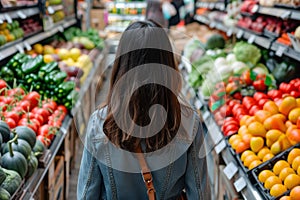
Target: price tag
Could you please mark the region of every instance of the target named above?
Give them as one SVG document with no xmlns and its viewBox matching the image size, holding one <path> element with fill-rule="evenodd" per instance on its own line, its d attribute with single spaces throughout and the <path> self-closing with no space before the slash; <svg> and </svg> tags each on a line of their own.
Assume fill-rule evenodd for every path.
<svg viewBox="0 0 300 200">
<path fill-rule="evenodd" d="M 231 180 L 236 173 L 238 172 L 238 167 L 237 169 L 236 165 L 231 162 L 224 168 L 224 169 L 223 171 L 225 175 L 228 179 L 229 180 Z"/>
<path fill-rule="evenodd" d="M 291 16 L 291 11 L 287 11 L 285 12 L 280 16 L 282 19 L 286 19 L 289 18 L 290 14 Z"/>
<path fill-rule="evenodd" d="M 201 109 L 202 105 L 203 106 L 202 102 L 198 99 L 195 101 L 195 106 L 197 109 Z"/>
<path fill-rule="evenodd" d="M 256 13 L 259 9 L 259 6 L 258 5 L 254 5 L 252 9 L 251 10 L 252 13 Z"/>
<path fill-rule="evenodd" d="M 225 9 L 225 5 L 223 3 L 219 5 L 221 6 L 218 8 L 222 11 L 226 10 Z"/>
<path fill-rule="evenodd" d="M 22 11 L 18 11 L 17 14 L 21 19 L 26 19 L 27 17 Z"/>
<path fill-rule="evenodd" d="M 225 149 L 226 145 L 225 141 L 223 140 L 216 146 L 214 147 L 216 148 L 214 148 L 217 154 L 219 154 Z"/>
<path fill-rule="evenodd" d="M 226 33 L 226 34 L 228 37 L 232 36 L 233 32 L 233 29 L 231 28 L 229 28 Z"/>
<path fill-rule="evenodd" d="M 203 115 L 203 119 L 206 120 L 208 119 L 210 115 L 209 111 L 205 111 Z"/>
<path fill-rule="evenodd" d="M 12 23 L 12 18 L 7 14 L 4 15 L 4 16 L 7 22 L 10 24 Z"/>
<path fill-rule="evenodd" d="M 240 30 L 238 31 L 236 36 L 238 37 L 236 38 L 240 38 L 238 39 L 242 38 L 242 37 L 244 33 L 244 31 L 242 30 Z"/>
<path fill-rule="evenodd" d="M 21 53 L 24 53 L 24 50 L 22 46 L 18 44 L 19 45 L 16 45 L 17 50 Z"/>
<path fill-rule="evenodd" d="M 47 9 L 49 13 L 50 14 L 54 14 L 55 10 L 54 11 L 53 7 L 49 6 Z"/>
<path fill-rule="evenodd" d="M 255 35 L 251 35 L 248 40 L 248 44 L 249 43 L 251 44 L 255 41 L 256 37 Z"/>
<path fill-rule="evenodd" d="M 211 28 L 215 28 L 216 27 L 216 23 L 214 21 L 210 23 L 209 27 Z"/>
<path fill-rule="evenodd" d="M 279 48 L 277 50 L 275 54 L 277 55 L 275 56 L 281 57 L 282 57 L 282 56 L 285 51 L 287 47 L 281 46 L 279 46 Z"/>
<path fill-rule="evenodd" d="M 29 44 L 29 43 L 25 41 L 24 43 L 23 43 L 27 51 L 33 50 L 32 49 L 32 48 Z"/>
<path fill-rule="evenodd" d="M 237 192 L 241 192 L 247 185 L 247 184 L 244 178 L 242 177 L 241 177 L 236 181 L 235 180 L 234 185 Z"/>
<path fill-rule="evenodd" d="M 59 26 L 58 29 L 59 32 L 64 32 L 64 30 L 63 26 Z"/>
</svg>

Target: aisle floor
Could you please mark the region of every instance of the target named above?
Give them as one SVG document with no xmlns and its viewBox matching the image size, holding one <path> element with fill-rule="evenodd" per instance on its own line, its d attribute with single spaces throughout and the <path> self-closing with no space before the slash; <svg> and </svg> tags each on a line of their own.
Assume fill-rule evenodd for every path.
<svg viewBox="0 0 300 200">
<path fill-rule="evenodd" d="M 80 140 L 78 147 L 77 151 L 76 149 L 77 154 L 75 158 L 75 166 L 73 170 L 71 172 L 70 178 L 71 178 L 70 182 L 69 197 L 68 199 L 72 200 L 76 200 L 77 198 L 76 191 L 77 193 L 77 184 L 79 169 L 80 167 L 82 154 L 83 148 L 82 142 Z M 107 91 L 108 93 L 109 83 L 109 79 L 111 72 L 111 68 L 108 68 L 105 72 L 105 77 L 107 77 L 103 80 L 102 87 L 97 97 L 97 100 L 96 105 L 103 103 L 106 97 Z M 114 54 L 108 54 L 108 55 L 105 60 L 105 68 L 110 65 L 112 61 L 114 58 Z"/>
</svg>

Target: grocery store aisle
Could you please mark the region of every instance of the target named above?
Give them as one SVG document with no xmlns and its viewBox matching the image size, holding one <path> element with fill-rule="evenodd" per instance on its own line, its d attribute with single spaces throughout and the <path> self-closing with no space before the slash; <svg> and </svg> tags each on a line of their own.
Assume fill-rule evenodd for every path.
<svg viewBox="0 0 300 200">
<path fill-rule="evenodd" d="M 81 162 L 82 153 L 83 149 L 83 146 L 81 141 L 79 141 L 78 149 L 76 150 L 77 154 L 75 158 L 75 166 L 73 170 L 71 171 L 70 180 L 69 198 L 67 199 L 73 200 L 77 199 L 77 194 L 76 196 L 77 188 L 77 182 L 79 170 Z M 104 76 L 105 78 L 103 80 L 101 89 L 97 97 L 96 102 L 97 100 L 96 105 L 103 103 L 106 97 L 107 91 L 108 93 L 109 83 L 109 79 L 111 72 L 111 68 L 109 68 L 104 72 Z M 114 54 L 108 54 L 105 59 L 104 65 L 105 63 L 104 70 L 112 62 L 114 58 Z M 101 75 L 100 73 L 99 77 Z"/>
</svg>

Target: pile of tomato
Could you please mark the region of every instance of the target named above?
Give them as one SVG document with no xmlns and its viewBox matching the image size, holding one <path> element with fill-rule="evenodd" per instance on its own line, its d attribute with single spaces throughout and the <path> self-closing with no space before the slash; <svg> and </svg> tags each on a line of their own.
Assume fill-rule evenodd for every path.
<svg viewBox="0 0 300 200">
<path fill-rule="evenodd" d="M 55 135 L 61 126 L 64 119 L 67 113 L 66 107 L 62 105 L 57 105 L 57 103 L 50 99 L 46 99 L 42 100 L 40 95 L 37 91 L 32 91 L 27 93 L 20 87 L 13 88 L 9 88 L 7 84 L 4 80 L 0 80 L 0 114 L 1 120 L 5 121 L 11 129 L 15 128 L 17 126 L 26 126 L 32 129 L 36 134 L 38 139 L 43 142 L 47 146 L 49 146 Z"/>
</svg>

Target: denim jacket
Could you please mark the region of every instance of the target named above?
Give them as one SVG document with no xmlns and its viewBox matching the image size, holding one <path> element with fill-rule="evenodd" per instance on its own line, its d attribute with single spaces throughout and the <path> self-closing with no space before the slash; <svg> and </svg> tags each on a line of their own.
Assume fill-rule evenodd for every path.
<svg viewBox="0 0 300 200">
<path fill-rule="evenodd" d="M 107 200 L 148 200 L 147 191 L 141 173 L 131 173 L 118 170 L 111 166 L 112 159 L 117 157 L 117 161 L 121 165 L 131 165 L 132 161 L 128 162 L 124 158 L 121 153 L 115 155 L 103 153 L 102 159 L 94 152 L 107 152 L 107 148 L 104 145 L 108 140 L 103 132 L 103 119 L 99 118 L 97 110 L 90 118 L 85 138 L 85 144 L 79 173 L 77 189 L 77 199 L 84 200 L 104 199 Z M 153 183 L 155 188 L 157 200 L 172 199 L 176 199 L 184 189 L 189 200 L 207 200 L 211 199 L 211 194 L 206 160 L 205 156 L 199 156 L 200 147 L 204 145 L 203 133 L 199 118 L 195 118 L 193 130 L 195 137 L 188 149 L 176 160 L 168 165 L 158 170 L 152 171 Z M 146 159 L 150 169 L 151 171 L 151 162 Z"/>
</svg>

